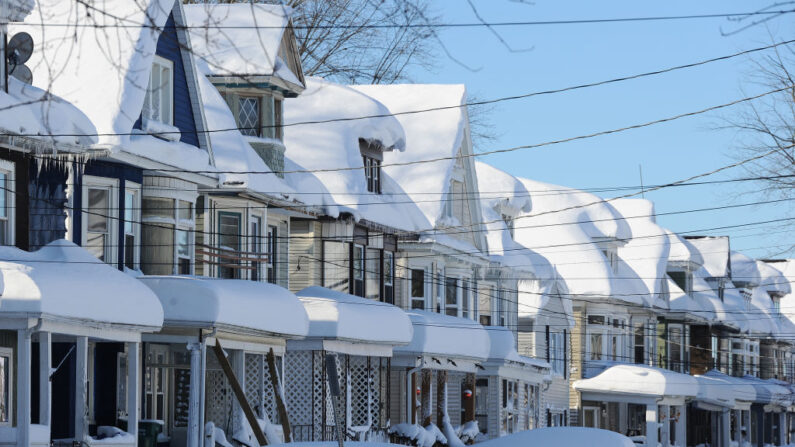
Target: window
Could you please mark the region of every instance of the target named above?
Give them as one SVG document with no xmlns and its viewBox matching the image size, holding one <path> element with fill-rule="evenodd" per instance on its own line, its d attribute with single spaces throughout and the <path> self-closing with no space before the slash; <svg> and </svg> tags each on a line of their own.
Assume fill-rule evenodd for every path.
<svg viewBox="0 0 795 447">
<path fill-rule="evenodd" d="M 252 97 L 240 96 L 238 102 L 238 127 L 243 135 L 256 137 L 260 135 L 261 126 L 260 125 L 260 97 Z"/>
<path fill-rule="evenodd" d="M 15 244 L 14 230 L 15 224 L 14 220 L 15 212 L 14 177 L 14 164 L 10 162 L 0 160 L 0 246 L 9 246 Z"/>
<path fill-rule="evenodd" d="M 11 424 L 11 419 L 13 404 L 12 390 L 13 376 L 13 366 L 12 362 L 13 356 L 13 351 L 9 348 L 0 348 L 0 426 L 7 426 Z"/>
<path fill-rule="evenodd" d="M 352 294 L 357 296 L 364 297 L 364 281 L 365 259 L 365 250 L 363 246 L 354 243 L 352 265 L 353 270 L 352 274 L 353 278 L 353 287 Z"/>
<path fill-rule="evenodd" d="M 125 267 L 133 270 L 138 268 L 140 252 L 139 236 L 140 232 L 140 189 L 126 185 L 124 204 L 124 263 Z"/>
<path fill-rule="evenodd" d="M 486 378 L 476 378 L 475 400 L 475 418 L 478 423 L 478 426 L 482 433 L 488 434 L 488 392 L 489 380 Z"/>
<path fill-rule="evenodd" d="M 144 377 L 144 386 L 143 419 L 167 420 L 167 414 L 168 404 L 165 397 L 167 396 L 168 347 L 163 345 L 147 344 L 147 350 Z"/>
<path fill-rule="evenodd" d="M 365 273 L 366 282 L 365 287 L 365 296 L 370 299 L 377 300 L 381 300 L 381 253 L 379 249 L 366 248 L 366 260 L 365 264 L 366 268 Z"/>
<path fill-rule="evenodd" d="M 540 423 L 540 396 L 538 387 L 536 386 L 525 383 L 524 386 L 524 408 L 526 413 L 524 430 L 531 430 L 539 427 Z"/>
<path fill-rule="evenodd" d="M 150 76 L 149 84 L 145 95 L 142 115 L 144 119 L 155 121 L 165 124 L 173 125 L 173 110 L 172 106 L 173 98 L 173 62 L 158 56 L 155 56 Z"/>
<path fill-rule="evenodd" d="M 518 431 L 519 427 L 518 425 L 521 408 L 519 404 L 519 385 L 516 381 L 502 379 L 502 397 L 501 420 L 501 434 L 509 434 Z"/>
<path fill-rule="evenodd" d="M 603 356 L 603 333 L 599 332 L 590 334 L 590 339 L 589 360 L 602 360 Z"/>
<path fill-rule="evenodd" d="M 550 352 L 552 357 L 550 362 L 552 367 L 552 372 L 559 375 L 564 375 L 565 369 L 565 361 L 566 357 L 565 348 L 566 350 L 564 333 L 560 332 L 555 332 L 550 334 Z"/>
<path fill-rule="evenodd" d="M 366 183 L 367 181 L 367 190 L 374 193 L 381 194 L 381 161 L 371 157 L 363 156 L 363 161 Z"/>
<path fill-rule="evenodd" d="M 145 196 L 142 200 L 142 227 L 140 267 L 143 272 L 148 275 L 170 275 L 174 274 L 189 275 L 193 273 L 194 245 L 194 230 L 195 222 L 193 202 L 176 198 Z M 158 193 L 156 190 L 148 189 L 147 194 Z M 163 194 L 171 194 L 173 191 L 162 191 Z"/>
<path fill-rule="evenodd" d="M 505 215 L 507 214 L 502 214 L 501 216 L 512 238 L 514 237 L 515 231 L 515 220 L 513 216 Z"/>
<path fill-rule="evenodd" d="M 279 251 L 278 253 L 278 228 L 275 226 L 268 226 L 267 241 L 268 264 L 267 269 L 267 282 L 276 284 L 278 277 L 277 279 Z"/>
<path fill-rule="evenodd" d="M 85 176 L 83 191 L 83 247 L 99 259 L 111 265 L 119 261 L 115 259 L 116 240 L 118 221 L 118 210 L 116 196 L 116 180 L 104 178 Z"/>
<path fill-rule="evenodd" d="M 635 324 L 634 333 L 634 363 L 639 364 L 645 364 L 645 326 L 643 323 Z"/>
<path fill-rule="evenodd" d="M 682 372 L 684 369 L 685 358 L 684 353 L 684 333 L 681 325 L 670 325 L 668 337 L 669 343 L 669 365 L 672 370 Z"/>
<path fill-rule="evenodd" d="M 260 136 L 267 138 L 276 138 L 276 127 L 274 106 L 275 108 L 274 99 L 272 96 L 264 96 L 261 101 L 262 131 Z"/>
<path fill-rule="evenodd" d="M 426 271 L 423 269 L 411 269 L 411 309 L 425 309 L 426 305 L 425 296 L 425 292 L 426 288 L 425 283 L 425 279 Z"/>
<path fill-rule="evenodd" d="M 349 272 L 350 263 L 349 244 L 335 241 L 323 241 L 323 255 L 324 259 L 323 266 L 323 283 L 324 287 L 341 292 L 349 293 L 349 280 L 350 270 Z"/>
<path fill-rule="evenodd" d="M 249 223 L 250 228 L 248 233 L 250 255 L 254 260 L 251 261 L 250 279 L 253 281 L 260 281 L 262 277 L 262 264 L 257 259 L 263 253 L 262 230 L 262 218 L 259 216 L 250 216 Z M 269 258 L 269 265 L 273 260 Z"/>
<path fill-rule="evenodd" d="M 221 255 L 218 258 L 218 274 L 220 278 L 233 279 L 240 279 L 240 261 L 239 256 L 241 249 L 241 217 L 240 213 L 218 212 L 218 243 Z"/>
<path fill-rule="evenodd" d="M 458 316 L 458 279 L 453 277 L 445 277 L 445 314 L 452 316 Z"/>
<path fill-rule="evenodd" d="M 283 132 L 282 127 L 283 117 L 282 119 L 283 113 L 282 100 L 274 99 L 274 130 L 275 138 L 281 140 L 283 137 Z"/>
<path fill-rule="evenodd" d="M 683 271 L 672 271 L 668 272 L 668 276 L 675 282 L 680 289 L 686 293 L 690 294 L 689 280 L 689 276 L 687 272 Z"/>
<path fill-rule="evenodd" d="M 386 251 L 384 253 L 384 294 L 383 301 L 389 303 L 394 303 L 394 266 L 395 268 L 394 253 Z"/>
<path fill-rule="evenodd" d="M 190 240 L 191 234 L 189 231 L 177 229 L 176 232 L 176 266 L 177 274 L 184 275 L 191 275 L 191 258 L 192 260 L 190 245 L 191 247 Z"/>
<path fill-rule="evenodd" d="M 436 294 L 435 303 L 433 307 L 437 313 L 441 313 L 445 302 L 445 277 L 443 268 L 436 268 L 435 284 Z"/>
</svg>

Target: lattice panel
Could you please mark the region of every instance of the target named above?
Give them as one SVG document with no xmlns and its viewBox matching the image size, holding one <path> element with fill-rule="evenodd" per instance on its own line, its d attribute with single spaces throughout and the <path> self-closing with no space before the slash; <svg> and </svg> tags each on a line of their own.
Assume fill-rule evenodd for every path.
<svg viewBox="0 0 795 447">
<path fill-rule="evenodd" d="M 291 424 L 298 425 L 310 425 L 314 424 L 313 417 L 313 375 L 313 353 L 310 351 L 288 351 L 285 356 L 285 391 L 286 405 Z"/>
<path fill-rule="evenodd" d="M 280 423 L 276 403 L 275 396 L 270 376 L 270 370 L 265 360 L 263 375 L 264 385 L 263 389 L 264 393 L 264 408 L 266 414 L 272 422 L 277 424 Z M 282 374 L 282 357 L 275 357 L 275 365 L 277 370 L 277 374 Z M 278 376 L 281 384 L 284 379 Z"/>
<path fill-rule="evenodd" d="M 340 397 L 339 401 L 338 414 L 341 420 L 341 423 L 345 424 L 346 418 L 348 380 L 348 376 L 346 373 L 346 365 L 348 357 L 349 356 L 340 354 L 335 356 L 337 373 L 340 384 Z M 327 384 L 326 389 L 326 413 L 325 424 L 329 426 L 334 426 L 335 424 L 333 409 L 332 405 L 334 401 L 331 394 L 330 388 Z M 321 377 L 325 380 L 325 371 L 321 371 Z"/>
<path fill-rule="evenodd" d="M 370 404 L 374 399 L 374 393 L 372 387 L 372 372 L 369 363 L 368 357 L 356 356 L 350 356 L 350 384 L 351 390 L 350 394 L 351 404 L 351 426 L 367 426 L 371 424 L 370 413 Z"/>
<path fill-rule="evenodd" d="M 322 440 L 322 436 L 324 423 L 323 418 L 327 411 L 323 407 L 326 400 L 323 393 L 325 384 L 324 377 L 324 372 L 322 368 L 323 360 L 323 351 L 313 351 L 312 356 L 314 360 L 312 372 L 312 402 L 313 416 L 312 423 L 314 436 L 311 440 L 315 441 Z"/>
<path fill-rule="evenodd" d="M 261 392 L 262 364 L 264 361 L 263 355 L 259 354 L 253 354 L 247 353 L 245 356 L 245 373 L 244 388 L 247 401 L 255 413 L 259 414 L 262 401 Z"/>
<path fill-rule="evenodd" d="M 232 428 L 232 409 L 233 393 L 229 384 L 222 370 L 208 368 L 206 379 L 206 407 L 207 421 L 212 421 L 218 427 L 227 432 Z M 212 356 L 208 356 L 208 364 L 210 357 Z"/>
</svg>

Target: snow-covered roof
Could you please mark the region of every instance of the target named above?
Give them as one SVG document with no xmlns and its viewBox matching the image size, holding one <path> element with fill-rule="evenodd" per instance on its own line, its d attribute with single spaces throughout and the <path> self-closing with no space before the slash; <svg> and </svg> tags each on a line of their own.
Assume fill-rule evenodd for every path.
<svg viewBox="0 0 795 447">
<path fill-rule="evenodd" d="M 185 16 L 194 53 L 198 56 L 197 64 L 203 73 L 214 76 L 275 76 L 296 85 L 302 85 L 296 73 L 292 73 L 280 56 L 280 49 L 285 30 L 289 22 L 291 11 L 289 7 L 277 4 L 247 3 L 233 3 L 227 4 L 205 3 L 184 6 Z"/>
<path fill-rule="evenodd" d="M 735 398 L 736 394 L 734 390 L 735 386 L 733 383 L 729 382 L 724 379 L 707 375 L 698 375 L 694 376 L 698 383 L 698 393 L 696 399 L 697 401 L 711 405 L 732 408 L 735 406 Z"/>
<path fill-rule="evenodd" d="M 488 362 L 512 363 L 520 365 L 533 366 L 539 368 L 550 368 L 549 363 L 538 359 L 520 356 L 516 348 L 516 343 L 514 333 L 509 329 L 505 327 L 495 326 L 490 326 L 485 329 L 488 334 L 490 343 L 490 348 L 488 356 Z"/>
<path fill-rule="evenodd" d="M 743 380 L 754 387 L 756 394 L 755 402 L 757 403 L 777 405 L 785 407 L 789 405 L 793 399 L 792 393 L 788 388 L 777 383 L 771 380 L 764 380 L 751 375 L 744 375 Z"/>
<path fill-rule="evenodd" d="M 795 279 L 795 260 L 791 259 L 768 262 L 781 272 L 792 287 L 792 284 Z M 791 292 L 783 296 L 780 303 L 780 307 L 782 314 L 786 316 L 788 321 L 787 326 L 789 326 L 795 318 L 795 293 Z"/>
<path fill-rule="evenodd" d="M 697 318 L 709 321 L 713 320 L 715 316 L 714 308 L 710 302 L 702 299 L 698 299 L 694 296 L 689 295 L 682 290 L 672 279 L 666 279 L 667 287 L 670 293 L 669 304 L 669 309 L 674 312 L 680 312 L 691 315 Z"/>
<path fill-rule="evenodd" d="M 633 441 L 626 436 L 616 432 L 603 429 L 583 427 L 566 426 L 564 427 L 548 427 L 522 431 L 477 443 L 480 447 L 488 447 L 545 446 L 558 446 L 563 447 L 578 446 L 601 447 L 635 447 Z"/>
<path fill-rule="evenodd" d="M 741 253 L 732 250 L 730 257 L 731 267 L 731 278 L 736 283 L 746 283 L 753 287 L 761 283 L 761 273 L 755 260 Z"/>
<path fill-rule="evenodd" d="M 757 267 L 759 271 L 761 281 L 758 287 L 763 289 L 768 292 L 783 295 L 791 293 L 792 289 L 790 281 L 784 274 L 783 272 L 776 268 L 774 266 L 763 261 L 757 261 Z"/>
<path fill-rule="evenodd" d="M 673 396 L 696 397 L 698 393 L 698 383 L 695 378 L 689 375 L 649 366 L 621 364 L 610 367 L 595 377 L 576 381 L 573 386 L 577 391 L 606 392 L 660 397 Z"/>
<path fill-rule="evenodd" d="M 643 199 L 619 199 L 610 203 L 620 212 L 629 226 L 633 237 L 624 245 L 618 248 L 618 255 L 641 279 L 650 293 L 648 304 L 660 308 L 666 308 L 665 285 L 667 262 L 670 249 L 670 244 L 664 229 L 656 224 L 656 214 L 653 202 Z"/>
<path fill-rule="evenodd" d="M 726 236 L 718 237 L 690 237 L 686 239 L 699 253 L 703 261 L 703 267 L 706 271 L 708 277 L 720 278 L 729 276 L 729 256 L 730 251 L 729 238 Z"/>
<path fill-rule="evenodd" d="M 38 318 L 134 326 L 159 329 L 163 322 L 163 310 L 156 296 L 134 278 L 104 263 L 79 246 L 64 240 L 57 240 L 33 252 L 26 252 L 13 247 L 0 247 L 0 276 L 2 280 L 0 302 L 0 314 L 10 317 L 16 314 Z"/>
<path fill-rule="evenodd" d="M 299 97 L 285 102 L 285 119 L 284 142 L 287 149 L 286 156 L 306 170 L 319 171 L 313 173 L 331 194 L 340 211 L 351 212 L 356 219 L 363 219 L 397 229 L 411 231 L 429 228 L 429 224 L 416 205 L 389 176 L 382 171 L 382 194 L 368 193 L 360 144 L 360 140 L 377 143 L 384 148 L 385 164 L 387 155 L 396 150 L 401 151 L 406 148 L 406 138 L 400 123 L 392 116 L 347 120 L 364 116 L 389 115 L 389 111 L 383 104 L 352 88 L 326 81 L 320 78 L 308 78 L 306 91 Z M 330 122 L 305 125 L 290 125 L 296 122 L 334 120 Z M 290 178 L 295 175 L 288 172 L 284 175 L 288 183 L 295 182 Z M 335 218 L 333 209 L 326 212 Z M 331 169 L 325 173 L 318 170 Z"/>
<path fill-rule="evenodd" d="M 317 286 L 312 286 L 299 291 L 297 295 L 303 306 L 309 319 L 308 337 L 349 341 L 357 343 L 368 343 L 388 345 L 402 345 L 412 341 L 412 325 L 407 315 L 399 308 L 393 305 L 359 297 Z"/>
<path fill-rule="evenodd" d="M 595 240 L 610 239 L 626 241 L 631 238 L 631 230 L 617 210 L 611 205 L 593 194 L 527 179 L 519 178 L 525 187 L 533 196 L 533 209 L 531 213 L 522 213 L 515 222 L 515 240 L 522 245 L 538 252 L 550 261 L 564 280 L 571 294 L 601 297 L 606 300 L 612 298 L 632 304 L 643 305 L 648 301 L 649 292 L 637 274 L 621 260 L 618 264 L 618 272 L 614 273 L 610 264 L 597 245 Z"/>
<path fill-rule="evenodd" d="M 702 266 L 704 261 L 700 253 L 690 242 L 679 235 L 668 230 L 667 231 L 670 247 L 668 261 L 675 263 L 687 263 L 694 264 L 697 266 Z"/>
<path fill-rule="evenodd" d="M 710 370 L 702 376 L 695 376 L 698 378 L 707 378 L 716 382 L 709 382 L 711 385 L 703 392 L 710 393 L 722 393 L 718 387 L 722 387 L 728 391 L 734 401 L 752 402 L 756 400 L 756 392 L 755 387 L 743 379 L 727 375 L 717 370 Z M 698 396 L 702 395 L 701 389 Z M 702 387 L 704 386 L 700 383 Z M 710 390 L 710 388 L 715 390 Z"/>
<path fill-rule="evenodd" d="M 456 156 L 467 138 L 468 119 L 466 107 L 457 107 L 466 103 L 466 89 L 464 85 L 416 84 L 397 85 L 368 85 L 352 86 L 357 90 L 383 103 L 401 124 L 405 132 L 408 150 L 404 153 L 388 153 L 384 156 L 385 170 L 406 192 L 415 202 L 433 227 L 443 217 L 444 199 L 450 183 Z M 397 166 L 390 164 L 399 163 L 410 163 L 438 158 L 443 160 Z M 446 109 L 415 113 L 403 113 L 440 107 Z"/>
<path fill-rule="evenodd" d="M 394 348 L 394 353 L 435 356 L 482 361 L 486 360 L 489 356 L 491 346 L 489 335 L 483 326 L 470 319 L 455 317 L 427 311 L 417 310 L 406 311 L 411 321 L 413 328 L 413 337 L 408 345 Z"/>
<path fill-rule="evenodd" d="M 746 302 L 739 289 L 732 283 L 728 282 L 725 286 L 723 299 L 724 309 L 724 313 L 716 312 L 716 319 L 719 321 L 727 321 L 737 327 L 741 333 L 746 333 L 750 330 L 749 317 L 754 318 L 752 315 L 745 315 L 748 311 Z"/>
<path fill-rule="evenodd" d="M 237 128 L 237 123 L 226 102 L 217 90 L 204 75 L 199 75 L 199 85 L 206 118 L 209 128 L 217 130 L 222 129 L 227 130 L 222 132 L 214 132 L 210 134 L 214 157 L 215 165 L 220 171 L 227 171 L 219 175 L 219 182 L 222 188 L 226 186 L 233 186 L 237 188 L 245 188 L 252 191 L 288 200 L 295 195 L 295 191 L 283 180 L 274 174 Z M 246 172 L 258 172 L 258 174 L 251 174 Z"/>
<path fill-rule="evenodd" d="M 308 331 L 308 319 L 303 307 L 295 295 L 285 289 L 273 284 L 242 280 L 221 279 L 191 276 L 141 276 L 140 280 L 155 292 L 163 306 L 166 325 L 183 326 L 214 327 L 256 333 L 264 333 L 287 337 L 305 337 Z"/>
</svg>

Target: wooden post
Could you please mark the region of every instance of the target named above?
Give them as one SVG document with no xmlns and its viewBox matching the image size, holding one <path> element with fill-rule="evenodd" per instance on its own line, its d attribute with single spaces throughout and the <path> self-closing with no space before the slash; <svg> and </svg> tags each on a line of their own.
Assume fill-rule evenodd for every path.
<svg viewBox="0 0 795 447">
<path fill-rule="evenodd" d="M 45 426 L 50 426 L 51 414 L 51 390 L 50 371 L 52 367 L 51 333 L 47 332 L 38 332 L 39 342 L 39 388 L 40 392 L 39 397 L 39 424 Z"/>
<path fill-rule="evenodd" d="M 260 428 L 255 415 L 246 398 L 244 391 L 235 375 L 233 370 L 221 347 L 220 340 L 216 339 L 214 348 L 214 352 L 232 388 L 234 394 L 252 430 L 255 435 L 260 446 L 269 445 L 263 432 Z"/>
<path fill-rule="evenodd" d="M 31 408 L 31 357 L 32 352 L 31 345 L 31 332 L 27 329 L 22 329 L 17 331 L 17 356 L 18 360 L 17 375 L 17 438 L 19 445 L 24 446 L 30 445 Z"/>
<path fill-rule="evenodd" d="M 447 383 L 448 373 L 444 370 L 439 370 L 437 373 L 437 425 L 441 430 L 444 425 L 444 419 L 447 414 Z"/>
<path fill-rule="evenodd" d="M 464 411 L 464 420 L 461 421 L 462 425 L 475 420 L 476 394 L 476 378 L 474 373 L 467 373 L 463 384 L 462 395 L 462 399 Z"/>
<path fill-rule="evenodd" d="M 141 375 L 139 347 L 140 342 L 129 342 L 127 345 L 127 410 L 128 417 L 127 426 L 127 432 L 132 435 L 137 439 L 138 435 L 139 415 L 139 401 L 140 397 L 139 382 Z"/>
<path fill-rule="evenodd" d="M 420 410 L 422 421 L 421 423 L 423 427 L 426 427 L 432 423 L 431 396 L 432 370 L 428 369 L 423 369 L 421 373 L 421 393 Z"/>
<path fill-rule="evenodd" d="M 410 368 L 407 373 L 410 374 L 410 381 L 411 387 L 408 391 L 410 399 L 409 404 L 409 409 L 411 417 L 409 422 L 412 424 L 417 424 L 417 392 L 416 394 L 417 386 L 416 373 L 412 372 Z"/>
<path fill-rule="evenodd" d="M 287 411 L 282 397 L 280 378 L 275 362 L 275 354 L 273 349 L 271 348 L 267 355 L 267 360 L 270 376 L 270 380 L 278 412 L 284 435 L 285 442 L 292 442 L 291 435 L 291 429 Z"/>
<path fill-rule="evenodd" d="M 88 340 L 86 336 L 76 337 L 76 348 L 75 352 L 76 356 L 76 372 L 74 385 L 76 390 L 75 397 L 75 428 L 74 432 L 76 441 L 82 443 L 88 435 L 87 416 L 87 381 L 88 347 Z"/>
</svg>

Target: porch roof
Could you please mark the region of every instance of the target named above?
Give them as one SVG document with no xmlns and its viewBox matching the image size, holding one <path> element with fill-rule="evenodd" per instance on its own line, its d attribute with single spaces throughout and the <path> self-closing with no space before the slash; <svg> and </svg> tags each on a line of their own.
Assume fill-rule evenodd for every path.
<svg viewBox="0 0 795 447">
<path fill-rule="evenodd" d="M 31 253 L 12 247 L 0 247 L 0 315 L 7 317 L 15 316 L 72 321 L 78 324 L 82 322 L 94 322 L 102 324 L 134 326 L 140 328 L 159 329 L 163 322 L 163 310 L 156 296 L 147 288 L 131 277 L 101 261 L 82 248 L 66 240 L 57 240 Z"/>
<path fill-rule="evenodd" d="M 576 381 L 573 385 L 578 392 L 586 392 L 611 393 L 661 398 L 668 397 L 697 397 L 699 386 L 697 381 L 692 376 L 650 366 L 640 365 L 621 364 L 610 367 L 595 377 Z"/>
<path fill-rule="evenodd" d="M 506 327 L 490 326 L 485 328 L 490 340 L 490 350 L 488 358 L 484 364 L 487 375 L 494 374 L 505 377 L 540 383 L 550 373 L 550 364 L 546 361 L 519 355 L 513 333 Z"/>
<path fill-rule="evenodd" d="M 793 397 L 791 391 L 786 387 L 779 384 L 771 379 L 767 380 L 763 380 L 754 376 L 747 375 L 742 378 L 749 384 L 754 387 L 756 394 L 756 398 L 753 402 L 767 405 L 769 404 L 784 407 L 790 406 Z"/>
<path fill-rule="evenodd" d="M 702 376 L 696 376 L 712 380 L 712 388 L 720 388 L 716 385 L 720 383 L 726 384 L 721 387 L 727 390 L 723 392 L 728 392 L 734 401 L 752 402 L 756 401 L 757 395 L 755 387 L 746 380 L 741 378 L 730 376 L 719 371 L 715 370 L 710 370 Z M 705 394 L 713 391 L 718 392 L 721 390 L 704 390 Z M 699 397 L 703 394 L 700 388 Z"/>
<path fill-rule="evenodd" d="M 273 284 L 242 280 L 220 279 L 192 276 L 144 276 L 139 279 L 155 292 L 163 306 L 165 325 L 209 327 L 223 327 L 229 330 L 266 333 L 287 337 L 303 337 L 307 335 L 308 321 L 306 313 L 294 294 L 283 288 Z"/>
<path fill-rule="evenodd" d="M 410 344 L 395 349 L 395 353 L 417 355 L 432 355 L 457 359 L 464 359 L 478 361 L 485 361 L 489 356 L 491 346 L 489 336 L 483 326 L 470 319 L 455 317 L 427 311 L 412 310 L 406 312 L 411 320 L 414 331 Z"/>
<path fill-rule="evenodd" d="M 297 295 L 305 310 L 309 320 L 308 337 L 347 341 L 358 343 L 388 345 L 392 346 L 405 344 L 411 341 L 412 327 L 408 317 L 401 309 L 393 305 L 359 297 L 317 286 L 312 286 L 299 291 Z"/>
<path fill-rule="evenodd" d="M 737 384 L 720 377 L 703 375 L 694 376 L 698 383 L 698 393 L 696 399 L 699 403 L 720 407 L 735 408 L 735 388 L 741 388 L 740 394 L 748 393 L 747 385 Z M 751 388 L 752 393 L 747 396 L 756 396 Z"/>
</svg>

